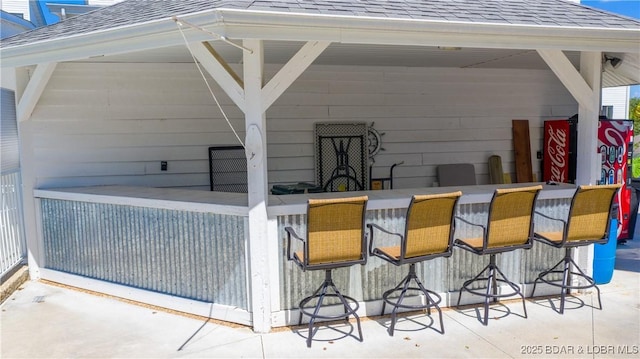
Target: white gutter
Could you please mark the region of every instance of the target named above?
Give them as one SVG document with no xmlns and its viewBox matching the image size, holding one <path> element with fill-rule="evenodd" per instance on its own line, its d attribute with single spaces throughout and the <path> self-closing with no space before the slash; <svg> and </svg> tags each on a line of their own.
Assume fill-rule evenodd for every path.
<svg viewBox="0 0 640 359">
<path fill-rule="evenodd" d="M 640 52 L 640 28 L 629 29 L 584 27 L 571 27 L 469 22 L 456 22 L 439 20 L 402 19 L 314 14 L 288 13 L 281 13 L 262 11 L 246 11 L 234 9 L 225 9 L 221 11 L 228 37 L 254 36 L 259 35 L 264 39 L 291 40 L 295 41 L 322 40 L 344 43 L 377 44 L 423 45 L 436 46 L 459 45 L 468 47 L 529 49 L 546 48 L 557 48 L 560 44 L 563 50 L 576 51 L 614 51 L 608 48 L 618 48 L 622 52 Z"/>
<path fill-rule="evenodd" d="M 341 43 L 471 47 L 513 49 L 558 49 L 570 51 L 600 51 L 630 53 L 640 53 L 640 29 L 612 29 L 573 27 L 559 27 L 505 24 L 455 22 L 432 20 L 400 19 L 274 12 L 227 9 L 216 9 L 177 17 L 231 39 L 253 39 L 295 41 L 328 41 Z M 57 39 L 43 41 L 0 49 L 1 67 L 25 66 L 43 62 L 60 62 L 179 45 L 183 42 L 171 17 L 165 19 Z M 189 39 L 195 41 L 214 40 L 196 30 L 187 32 Z"/>
</svg>

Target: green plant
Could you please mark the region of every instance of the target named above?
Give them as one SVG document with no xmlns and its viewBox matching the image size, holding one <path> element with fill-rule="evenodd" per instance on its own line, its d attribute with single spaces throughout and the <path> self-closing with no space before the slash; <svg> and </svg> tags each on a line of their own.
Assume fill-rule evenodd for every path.
<svg viewBox="0 0 640 359">
<path fill-rule="evenodd" d="M 632 176 L 633 178 L 637 178 L 640 177 L 640 157 L 634 157 L 632 161 Z"/>
<path fill-rule="evenodd" d="M 640 133 L 640 98 L 638 97 L 633 97 L 629 99 L 629 119 L 633 120 L 634 124 L 634 135 L 639 135 Z"/>
</svg>

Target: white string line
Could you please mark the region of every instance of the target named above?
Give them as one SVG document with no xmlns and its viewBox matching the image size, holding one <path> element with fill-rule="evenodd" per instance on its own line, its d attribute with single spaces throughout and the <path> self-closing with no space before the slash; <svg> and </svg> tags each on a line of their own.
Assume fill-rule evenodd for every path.
<svg viewBox="0 0 640 359">
<path fill-rule="evenodd" d="M 253 55 L 253 50 L 250 49 L 237 44 L 229 40 L 224 36 L 215 33 L 193 24 L 184 20 L 179 19 L 175 16 L 171 16 L 173 20 L 180 25 L 183 24 L 200 31 L 210 35 L 217 39 L 218 39 L 228 44 L 237 48 L 248 52 Z"/>
<path fill-rule="evenodd" d="M 177 22 L 176 23 L 184 41 L 186 46 L 190 53 L 192 58 L 206 85 L 211 95 L 224 118 L 242 147 L 246 149 L 246 147 L 231 123 L 223 109 L 213 91 L 203 71 L 192 50 L 182 29 L 182 24 L 176 19 L 173 20 Z"/>
</svg>

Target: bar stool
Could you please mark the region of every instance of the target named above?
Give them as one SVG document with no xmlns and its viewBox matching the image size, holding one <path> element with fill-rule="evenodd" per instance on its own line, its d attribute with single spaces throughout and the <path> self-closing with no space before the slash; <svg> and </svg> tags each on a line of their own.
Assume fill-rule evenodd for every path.
<svg viewBox="0 0 640 359">
<path fill-rule="evenodd" d="M 286 227 L 287 239 L 287 258 L 299 266 L 303 271 L 310 270 L 325 270 L 325 278 L 322 284 L 312 295 L 305 298 L 299 303 L 300 315 L 299 323 L 301 325 L 303 314 L 310 317 L 307 341 L 307 346 L 311 348 L 312 338 L 315 333 L 314 326 L 316 319 L 344 319 L 348 321 L 349 316 L 353 315 L 356 320 L 359 334 L 359 340 L 363 341 L 360 319 L 356 312 L 360 306 L 354 298 L 341 294 L 333 282 L 331 273 L 333 269 L 366 263 L 366 244 L 364 226 L 364 217 L 367 200 L 366 196 L 356 197 L 333 199 L 309 199 L 307 213 L 307 234 L 306 239 L 301 238 L 291 227 Z M 344 308 L 344 313 L 334 314 L 321 314 L 320 310 L 326 297 L 336 298 Z M 292 252 L 292 237 L 298 240 L 302 243 L 303 250 Z M 312 300 L 318 300 L 314 306 L 306 307 Z"/>
<path fill-rule="evenodd" d="M 554 218 L 536 211 L 536 214 L 560 223 L 562 227 L 559 231 L 534 233 L 534 238 L 540 242 L 558 248 L 565 248 L 565 255 L 563 259 L 550 269 L 541 273 L 535 281 L 532 293 L 534 295 L 537 282 L 541 281 L 550 285 L 561 288 L 561 296 L 559 313 L 563 315 L 566 295 L 573 289 L 585 289 L 594 287 L 597 293 L 600 311 L 602 307 L 599 289 L 594 280 L 582 271 L 572 258 L 572 248 L 598 243 L 606 243 L 611 238 L 608 238 L 612 207 L 617 193 L 621 187 L 620 183 L 610 185 L 580 186 L 576 191 L 572 199 L 567 220 Z M 571 284 L 571 276 L 575 276 L 584 280 L 587 284 Z M 548 277 L 548 275 L 563 273 L 561 282 Z M 560 265 L 564 266 L 562 270 L 556 270 Z M 578 272 L 570 270 L 572 265 Z"/>
<path fill-rule="evenodd" d="M 429 195 L 413 195 L 407 213 L 404 234 L 390 232 L 375 224 L 366 224 L 370 232 L 370 255 L 376 256 L 397 266 L 410 264 L 409 273 L 396 287 L 383 293 L 383 300 L 382 315 L 384 315 L 386 303 L 392 306 L 391 321 L 388 333 L 393 336 L 398 309 L 427 309 L 429 316 L 431 307 L 435 307 L 439 314 L 441 333 L 444 334 L 444 329 L 441 310 L 438 305 L 441 301 L 441 297 L 436 293 L 425 288 L 417 276 L 415 269 L 415 263 L 439 257 L 449 257 L 452 253 L 452 244 L 454 223 L 453 216 L 456 204 L 463 192 L 459 192 Z M 398 237 L 400 241 L 398 245 L 385 247 L 374 247 L 374 229 Z M 408 291 L 422 293 L 425 298 L 425 303 L 410 305 L 403 302 Z M 399 292 L 399 297 L 391 298 L 391 296 Z M 415 281 L 415 286 L 410 285 Z"/>
<path fill-rule="evenodd" d="M 527 316 L 526 307 L 523 294 L 517 284 L 509 280 L 499 268 L 496 263 L 496 255 L 502 253 L 519 249 L 528 249 L 532 247 L 533 231 L 533 215 L 537 197 L 542 186 L 537 186 L 502 189 L 496 189 L 489 206 L 488 220 L 486 224 L 475 224 L 457 216 L 455 218 L 463 222 L 482 229 L 482 237 L 455 239 L 454 244 L 463 249 L 479 255 L 490 255 L 490 262 L 480 273 L 473 278 L 464 282 L 460 289 L 457 304 L 459 308 L 462 291 L 466 289 L 469 293 L 485 297 L 483 325 L 488 325 L 489 299 L 495 302 L 500 298 L 517 295 L 522 298 L 525 319 Z M 498 293 L 497 282 L 507 284 L 513 291 Z M 479 282 L 486 282 L 486 289 L 482 291 L 471 288 L 472 283 Z"/>
</svg>

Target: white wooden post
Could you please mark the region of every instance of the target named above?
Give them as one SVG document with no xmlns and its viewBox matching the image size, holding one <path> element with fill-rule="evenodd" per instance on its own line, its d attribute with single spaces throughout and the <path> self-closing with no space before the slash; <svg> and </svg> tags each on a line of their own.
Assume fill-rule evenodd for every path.
<svg viewBox="0 0 640 359">
<path fill-rule="evenodd" d="M 599 177 L 599 159 L 596 152 L 597 144 L 597 130 L 600 105 L 602 54 L 598 52 L 581 52 L 580 72 L 574 67 L 561 50 L 538 49 L 537 51 L 571 94 L 576 100 L 579 106 L 578 137 L 577 145 L 578 154 L 576 180 L 576 184 L 595 184 L 595 180 Z"/>
<path fill-rule="evenodd" d="M 588 101 L 583 101 L 579 102 L 578 140 L 578 158 L 576 172 L 576 184 L 595 184 L 597 179 L 600 178 L 600 160 L 597 153 L 598 141 L 597 133 L 601 98 L 602 56 L 600 52 L 582 52 L 580 62 L 580 74 L 590 88 Z"/>
<path fill-rule="evenodd" d="M 600 177 L 600 170 L 601 166 L 600 159 L 597 152 L 598 142 L 598 126 L 601 103 L 602 55 L 601 52 L 582 52 L 580 62 L 580 72 L 585 81 L 591 89 L 590 98 L 588 102 L 582 102 L 579 104 L 578 139 L 578 156 L 576 172 L 576 184 L 595 184 Z M 590 275 L 592 274 L 594 256 L 593 245 L 580 247 L 574 255 L 576 261 L 583 270 Z"/>
<path fill-rule="evenodd" d="M 560 50 L 538 49 L 537 51 L 579 104 L 577 131 L 577 149 L 576 184 L 580 185 L 587 184 L 595 184 L 600 172 L 600 159 L 597 154 L 599 112 L 601 105 L 602 53 L 598 52 L 582 52 L 580 59 L 580 71 L 577 70 Z M 574 258 L 580 267 L 588 273 L 592 273 L 593 253 L 592 246 L 578 247 L 574 254 Z"/>
<path fill-rule="evenodd" d="M 23 201 L 23 210 L 25 230 L 25 237 L 27 245 L 27 258 L 29 271 L 31 280 L 40 278 L 40 269 L 44 264 L 43 241 L 40 228 L 41 224 L 39 213 L 38 202 L 34 197 L 34 189 L 36 185 L 36 173 L 35 160 L 33 152 L 33 136 L 31 116 L 42 94 L 56 67 L 57 63 L 47 63 L 38 65 L 30 77 L 25 68 L 16 69 L 16 112 L 20 142 L 20 154 Z"/>
<path fill-rule="evenodd" d="M 263 65 L 263 43 L 259 40 L 244 40 L 243 45 L 252 50 L 252 53 L 245 51 L 243 61 L 245 100 L 245 120 L 247 133 L 245 144 L 247 154 L 248 180 L 249 230 L 249 264 L 250 298 L 253 325 L 254 331 L 258 333 L 268 333 L 271 328 L 271 314 L 268 253 L 267 176 L 266 129 L 266 119 L 265 110 L 262 105 Z"/>
<path fill-rule="evenodd" d="M 254 331 L 262 333 L 268 332 L 272 325 L 272 304 L 279 308 L 279 293 L 278 242 L 277 223 L 275 218 L 269 219 L 267 211 L 268 189 L 266 139 L 266 111 L 278 98 L 331 43 L 324 41 L 312 41 L 305 44 L 273 77 L 268 84 L 263 86 L 263 45 L 261 40 L 244 40 L 244 47 L 250 50 L 243 53 L 243 68 L 244 80 L 238 77 L 210 45 L 201 43 L 190 44 L 192 51 L 205 70 L 211 75 L 236 104 L 245 114 L 246 135 L 245 144 L 248 170 L 249 238 L 249 260 L 251 308 Z"/>
</svg>

